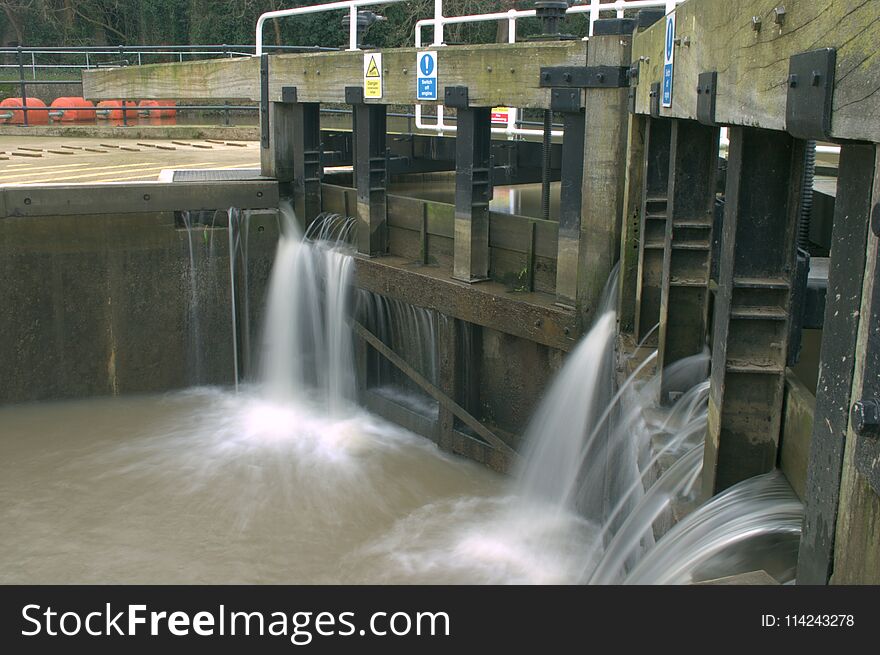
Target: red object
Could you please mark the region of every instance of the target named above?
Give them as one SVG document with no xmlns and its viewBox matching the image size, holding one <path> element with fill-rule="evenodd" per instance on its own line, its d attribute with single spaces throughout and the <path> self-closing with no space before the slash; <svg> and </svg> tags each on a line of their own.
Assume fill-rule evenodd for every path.
<svg viewBox="0 0 880 655">
<path fill-rule="evenodd" d="M 27 101 L 28 113 L 27 111 L 28 124 L 48 124 L 49 120 L 48 111 L 44 102 L 37 98 L 28 97 Z M 21 109 L 24 105 L 21 98 L 8 98 L 0 102 L 0 114 L 3 114 L 12 109 L 12 116 L 5 120 L 6 124 L 24 124 L 24 113 Z"/>
<path fill-rule="evenodd" d="M 109 110 L 109 113 L 103 115 L 99 113 L 98 118 L 114 120 L 123 120 L 122 101 L 116 100 L 105 100 L 99 102 L 97 106 L 97 110 Z M 138 110 L 136 101 L 126 101 L 126 106 L 125 113 L 128 119 L 132 119 L 138 117 Z"/>
<path fill-rule="evenodd" d="M 63 114 L 59 117 L 53 117 L 54 120 L 63 122 L 78 121 L 91 121 L 95 119 L 94 105 L 90 102 L 81 97 L 60 97 L 52 102 L 51 108 L 60 107 L 74 107 L 77 109 L 63 109 Z"/>
<path fill-rule="evenodd" d="M 142 115 L 159 118 L 170 118 L 176 116 L 176 109 L 150 109 L 153 107 L 169 107 L 176 106 L 176 101 L 168 100 L 141 100 L 138 106 Z"/>
</svg>

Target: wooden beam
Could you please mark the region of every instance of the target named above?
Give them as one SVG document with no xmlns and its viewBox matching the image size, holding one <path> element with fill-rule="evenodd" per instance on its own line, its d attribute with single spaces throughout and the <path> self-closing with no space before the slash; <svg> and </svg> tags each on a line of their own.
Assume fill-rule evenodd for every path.
<svg viewBox="0 0 880 655">
<path fill-rule="evenodd" d="M 429 381 L 374 335 L 360 323 L 354 320 L 353 327 L 355 333 L 381 354 L 438 402 L 443 407 L 453 414 L 478 435 L 497 449 L 514 458 L 518 458 L 517 453 L 505 442 L 493 432 Z"/>
<path fill-rule="evenodd" d="M 448 46 L 438 49 L 438 97 L 442 99 L 445 86 L 468 86 L 470 105 L 477 106 L 549 107 L 549 89 L 539 87 L 541 66 L 586 65 L 587 42 L 570 41 Z M 170 98 L 192 100 L 228 99 L 259 100 L 259 61 L 257 57 L 124 67 L 83 72 L 83 94 L 93 99 L 144 98 Z M 269 100 L 280 102 L 282 86 L 296 86 L 298 102 L 344 103 L 344 87 L 362 84 L 364 52 L 339 51 L 277 55 L 270 56 L 270 77 Z M 416 62 L 418 49 L 413 48 L 383 49 L 383 97 L 378 102 L 386 104 L 413 104 L 416 100 Z M 422 104 L 443 104 L 441 100 Z"/>
<path fill-rule="evenodd" d="M 789 60 L 792 55 L 821 48 L 837 48 L 835 84 L 831 133 L 836 138 L 880 141 L 880 50 L 880 3 L 873 1 L 837 0 L 786 0 L 784 22 L 774 22 L 774 9 L 782 4 L 779 0 L 692 0 L 676 8 L 676 36 L 682 40 L 675 48 L 672 107 L 659 110 L 662 116 L 696 119 L 697 83 L 699 73 L 717 71 L 716 119 L 718 123 L 784 130 L 788 87 Z M 640 63 L 636 101 L 636 112 L 650 114 L 650 85 L 663 79 L 665 21 L 661 21 L 634 37 L 632 61 Z M 760 18 L 760 30 L 752 29 L 753 16 Z"/>
</svg>

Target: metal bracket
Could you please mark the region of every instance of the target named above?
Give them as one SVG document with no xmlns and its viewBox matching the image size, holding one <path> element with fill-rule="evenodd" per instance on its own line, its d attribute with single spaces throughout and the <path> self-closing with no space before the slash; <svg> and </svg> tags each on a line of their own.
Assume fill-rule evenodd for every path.
<svg viewBox="0 0 880 655">
<path fill-rule="evenodd" d="M 555 88 L 551 90 L 550 107 L 551 111 L 567 113 L 578 113 L 583 110 L 581 99 L 581 93 L 580 89 L 564 88 Z"/>
<path fill-rule="evenodd" d="M 444 90 L 444 105 L 451 108 L 458 108 L 467 109 L 469 105 L 469 101 L 468 86 L 447 86 Z"/>
<path fill-rule="evenodd" d="M 628 87 L 630 83 L 630 66 L 561 66 L 559 67 L 541 67 L 540 72 L 540 87 L 612 88 Z"/>
<path fill-rule="evenodd" d="M 293 86 L 285 86 L 281 88 L 281 101 L 284 103 L 298 103 L 297 92 L 297 87 Z"/>
<path fill-rule="evenodd" d="M 827 139 L 830 135 L 833 91 L 835 80 L 836 50 L 832 48 L 825 48 L 795 55 L 790 58 L 786 112 L 786 129 L 793 136 L 803 139 Z"/>
<path fill-rule="evenodd" d="M 606 19 L 600 19 L 593 22 L 593 36 L 614 35 L 630 35 L 635 31 L 636 25 L 636 20 L 631 18 L 610 18 Z"/>
<path fill-rule="evenodd" d="M 659 82 L 655 82 L 651 84 L 649 93 L 650 103 L 650 115 L 655 118 L 660 118 L 660 108 L 661 86 Z"/>
<path fill-rule="evenodd" d="M 710 126 L 716 125 L 715 115 L 716 107 L 717 72 L 712 71 L 700 73 L 698 77 L 697 94 L 697 107 L 696 112 L 697 120 L 701 123 Z"/>
<path fill-rule="evenodd" d="M 364 104 L 364 98 L 363 87 L 357 86 L 347 86 L 344 90 L 345 102 L 348 104 Z"/>
</svg>

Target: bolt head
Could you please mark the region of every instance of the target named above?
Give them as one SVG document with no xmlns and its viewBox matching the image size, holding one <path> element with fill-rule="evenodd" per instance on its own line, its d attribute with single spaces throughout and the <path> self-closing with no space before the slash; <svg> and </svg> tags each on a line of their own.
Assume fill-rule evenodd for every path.
<svg viewBox="0 0 880 655">
<path fill-rule="evenodd" d="M 864 399 L 854 403 L 851 409 L 851 420 L 854 431 L 861 436 L 876 436 L 880 435 L 880 401 L 873 399 Z"/>
<path fill-rule="evenodd" d="M 784 23 L 786 14 L 785 6 L 779 6 L 773 9 L 774 21 L 775 23 L 780 25 Z"/>
<path fill-rule="evenodd" d="M 760 16 L 752 16 L 751 22 L 752 30 L 757 32 L 761 30 L 762 20 Z"/>
</svg>

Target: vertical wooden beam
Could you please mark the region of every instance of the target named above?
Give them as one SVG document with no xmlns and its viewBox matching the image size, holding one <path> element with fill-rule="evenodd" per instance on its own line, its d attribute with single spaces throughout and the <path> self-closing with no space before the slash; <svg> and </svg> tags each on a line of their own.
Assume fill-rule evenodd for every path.
<svg viewBox="0 0 880 655">
<path fill-rule="evenodd" d="M 460 399 L 459 381 L 460 377 L 458 369 L 459 338 L 458 319 L 437 312 L 438 324 L 437 342 L 438 346 L 438 386 L 443 392 L 458 403 Z M 441 404 L 439 408 L 436 442 L 441 449 L 452 452 L 455 426 L 455 418 L 452 412 Z"/>
<path fill-rule="evenodd" d="M 636 321 L 638 294 L 641 224 L 644 190 L 645 152 L 647 124 L 648 119 L 644 115 L 630 114 L 629 120 L 627 144 L 627 157 L 622 230 L 620 249 L 619 305 L 618 312 L 620 334 L 629 336 L 633 344 Z"/>
<path fill-rule="evenodd" d="M 710 397 L 703 475 L 703 494 L 708 497 L 742 480 L 771 470 L 775 466 L 781 422 L 785 367 L 788 349 L 792 279 L 794 269 L 799 187 L 803 168 L 804 144 L 781 132 L 738 127 L 731 128 L 725 210 L 713 328 Z"/>
<path fill-rule="evenodd" d="M 487 107 L 468 107 L 457 104 L 457 111 L 455 199 L 453 278 L 467 282 L 476 282 L 488 279 L 489 265 L 489 204 L 492 196 L 491 177 L 491 109 Z M 465 103 L 468 96 L 464 93 Z M 458 90 L 465 87 L 453 87 Z"/>
<path fill-rule="evenodd" d="M 294 205 L 297 214 L 307 227 L 322 210 L 321 187 L 322 174 L 321 159 L 320 103 L 292 103 L 293 111 L 293 121 L 291 137 L 293 148 L 293 183 Z"/>
<path fill-rule="evenodd" d="M 877 536 L 880 532 L 880 499 L 876 483 L 880 470 L 877 463 L 878 438 L 873 434 L 857 434 L 851 412 L 846 439 L 834 549 L 832 584 L 880 584 L 880 551 L 877 547 Z M 868 234 L 857 336 L 854 350 L 856 354 L 851 401 L 875 400 L 880 391 L 880 297 L 880 218 L 877 207 L 880 202 L 880 151 L 875 161 L 872 206 L 872 229 Z M 863 459 L 867 449 L 871 451 L 869 462 Z"/>
<path fill-rule="evenodd" d="M 845 144 L 841 149 L 835 205 L 819 372 L 805 496 L 805 518 L 798 559 L 798 584 L 826 584 L 832 575 L 835 534 L 847 431 L 856 360 L 856 347 L 864 277 L 869 223 L 872 205 L 871 193 L 874 182 L 876 149 L 873 144 Z"/>
<path fill-rule="evenodd" d="M 558 230 L 558 256 L 567 257 L 574 266 L 557 266 L 557 302 L 564 305 L 573 306 L 575 302 L 574 296 L 566 290 L 576 286 L 577 280 L 571 278 L 577 274 L 576 259 L 571 260 L 569 250 L 578 247 L 580 237 L 583 196 L 583 179 L 585 126 L 585 115 L 581 107 L 582 90 L 578 89 L 553 89 L 551 93 L 551 110 L 563 113 L 564 129 L 562 148 L 560 195 L 560 208 Z"/>
<path fill-rule="evenodd" d="M 609 275 L 618 258 L 623 210 L 628 106 L 628 88 L 589 88 L 585 90 L 584 101 L 587 123 L 585 131 L 581 221 L 577 239 L 568 238 L 561 231 L 557 265 L 557 298 L 562 303 L 575 305 L 584 324 L 588 323 L 596 309 Z M 624 31 L 632 28 L 631 22 L 611 20 L 618 29 L 596 29 L 597 34 L 591 38 L 587 56 L 587 66 L 629 66 L 633 34 Z"/>
<path fill-rule="evenodd" d="M 268 145 L 261 143 L 261 175 L 275 179 L 282 183 L 282 191 L 294 178 L 294 147 L 292 137 L 296 128 L 295 105 L 291 103 L 277 102 L 269 102 L 266 114 L 268 121 Z"/>
<path fill-rule="evenodd" d="M 701 351 L 706 341 L 708 294 L 716 177 L 718 163 L 719 129 L 692 121 L 672 120 L 668 202 L 664 240 L 659 329 L 658 369 Z"/>
<path fill-rule="evenodd" d="M 363 100 L 363 89 L 359 87 L 345 87 L 346 101 L 353 107 L 354 157 L 354 174 L 357 191 L 357 244 L 359 253 L 370 256 L 378 256 L 387 253 L 387 214 L 386 199 L 387 177 L 386 126 L 387 116 L 385 104 L 366 104 Z"/>
<path fill-rule="evenodd" d="M 647 118 L 644 166 L 642 177 L 642 187 L 640 213 L 638 267 L 636 291 L 634 336 L 636 343 L 644 340 L 659 323 L 663 254 L 668 198 L 667 200 L 670 160 L 671 134 L 671 119 Z M 649 343 L 657 343 L 657 332 L 654 331 Z"/>
</svg>

